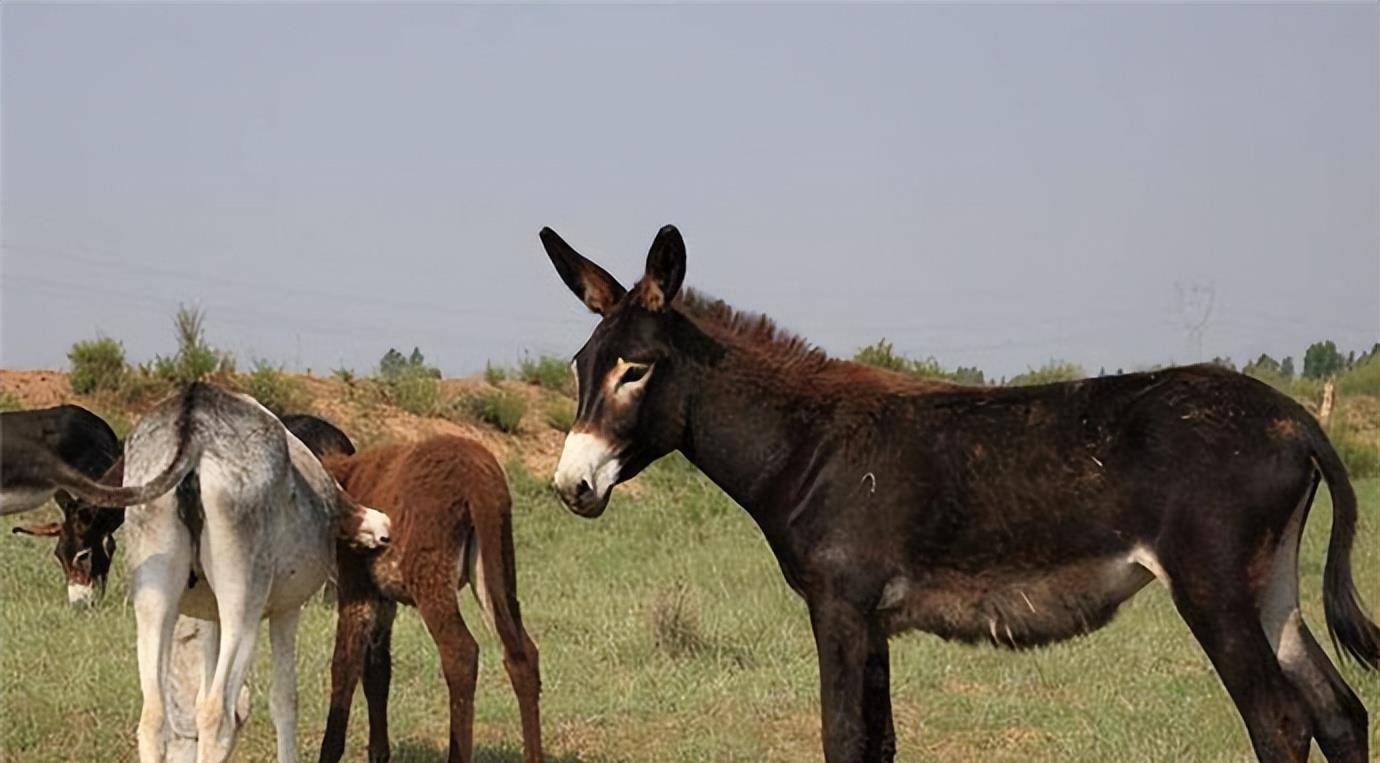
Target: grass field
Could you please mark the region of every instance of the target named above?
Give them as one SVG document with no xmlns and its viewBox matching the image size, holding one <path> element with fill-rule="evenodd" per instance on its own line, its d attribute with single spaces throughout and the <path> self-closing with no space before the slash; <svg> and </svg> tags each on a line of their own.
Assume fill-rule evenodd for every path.
<svg viewBox="0 0 1380 763">
<path fill-rule="evenodd" d="M 558 761 L 798 761 L 820 758 L 815 659 L 804 605 L 785 585 L 763 540 L 744 513 L 676 456 L 649 470 L 636 497 L 621 495 L 598 522 L 574 518 L 518 466 L 509 468 L 515 494 L 520 590 L 527 626 L 542 650 L 544 738 L 549 757 Z M 1154 584 L 1126 605 L 1110 626 L 1090 637 L 1024 655 L 953 645 L 919 633 L 893 641 L 893 689 L 901 761 L 1240 761 L 1251 757 L 1236 711 L 1162 589 Z M 13 518 L 3 523 L 4 564 L 0 566 L 0 757 L 7 761 L 133 760 L 140 701 L 135 668 L 133 612 L 126 601 L 121 558 L 105 601 L 91 613 L 69 611 L 50 542 L 10 535 Z M 445 759 L 446 695 L 433 646 L 414 611 L 401 612 L 395 634 L 391 724 L 396 761 L 437 761 Z M 462 607 L 483 648 L 475 732 L 482 761 L 518 761 L 520 737 L 516 709 L 495 644 L 467 593 Z M 335 610 L 313 603 L 303 620 L 300 636 L 300 745 L 304 759 L 315 759 L 324 721 Z M 1372 607 L 1380 606 L 1380 480 L 1358 484 L 1363 520 L 1354 559 L 1361 594 Z M 1301 565 L 1306 618 L 1325 640 L 1319 593 L 1331 507 L 1324 493 L 1310 518 Z M 239 760 L 271 760 L 274 747 L 267 707 L 267 632 L 260 639 L 254 685 L 254 712 L 238 748 Z M 1380 679 L 1349 664 L 1341 669 L 1374 714 L 1380 707 Z M 347 760 L 364 759 L 366 720 L 360 695 L 351 722 Z"/>
</svg>

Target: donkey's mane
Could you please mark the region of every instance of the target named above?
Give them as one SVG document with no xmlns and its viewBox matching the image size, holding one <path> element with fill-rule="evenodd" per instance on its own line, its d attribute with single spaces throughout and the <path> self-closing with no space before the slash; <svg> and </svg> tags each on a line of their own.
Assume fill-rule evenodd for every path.
<svg viewBox="0 0 1380 763">
<path fill-rule="evenodd" d="M 720 299 L 687 287 L 678 296 L 674 307 L 713 337 L 772 362 L 798 370 L 816 371 L 843 363 L 828 356 L 824 351 L 800 336 L 777 326 L 773 320 L 764 314 L 736 309 Z"/>
<path fill-rule="evenodd" d="M 936 380 L 923 380 L 888 370 L 832 357 L 803 337 L 781 328 L 764 314 L 736 309 L 720 299 L 686 287 L 673 302 L 679 312 L 712 337 L 731 346 L 780 371 L 790 372 L 783 377 L 793 389 L 827 397 L 837 393 L 855 395 L 870 393 L 921 393 L 953 388 L 952 383 Z"/>
</svg>

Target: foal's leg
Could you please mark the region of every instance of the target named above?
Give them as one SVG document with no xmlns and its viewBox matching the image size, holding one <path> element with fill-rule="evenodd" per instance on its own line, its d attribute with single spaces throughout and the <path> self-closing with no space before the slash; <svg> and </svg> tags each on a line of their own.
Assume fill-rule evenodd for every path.
<svg viewBox="0 0 1380 763">
<path fill-rule="evenodd" d="M 276 614 L 270 618 L 270 640 L 272 652 L 273 672 L 269 703 L 276 734 L 278 763 L 293 763 L 297 758 L 296 732 L 297 726 L 297 712 L 296 635 L 301 612 L 300 606 Z"/>
<path fill-rule="evenodd" d="M 368 642 L 378 611 L 379 600 L 373 595 L 354 590 L 346 582 L 346 576 L 351 574 L 348 567 L 341 565 L 337 604 L 338 618 L 335 644 L 331 667 L 331 690 L 328 716 L 319 758 L 322 763 L 334 763 L 340 760 L 344 752 L 349 714 L 355 689 L 362 673 Z"/>
<path fill-rule="evenodd" d="M 167 674 L 180 598 L 190 570 L 190 539 L 185 528 L 177 519 L 171 496 L 165 496 L 136 514 L 131 525 L 139 535 L 138 545 L 131 543 L 131 592 L 137 625 L 137 656 L 143 704 L 137 733 L 139 756 L 142 763 L 157 763 L 167 756 L 169 726 L 167 716 Z"/>
<path fill-rule="evenodd" d="M 1301 763 L 1307 759 L 1312 732 L 1307 709 L 1294 685 L 1287 679 L 1261 626 L 1256 602 L 1248 584 L 1245 563 L 1223 558 L 1222 548 L 1203 548 L 1192 540 L 1221 536 L 1191 528 L 1164 549 L 1160 559 L 1167 573 L 1174 603 L 1214 666 L 1243 719 L 1257 757 L 1265 763 Z"/>
<path fill-rule="evenodd" d="M 503 661 L 518 701 L 523 737 L 524 760 L 528 763 L 540 763 L 542 759 L 539 696 L 541 687 L 538 649 L 523 627 L 516 591 L 516 574 L 510 524 L 506 515 L 496 522 L 484 521 L 471 540 L 471 588 L 480 605 L 490 629 L 498 636 L 503 649 Z"/>
<path fill-rule="evenodd" d="M 391 757 L 388 728 L 388 695 L 391 678 L 391 634 L 396 611 L 396 603 L 387 599 L 379 601 L 377 615 L 365 654 L 363 681 L 369 716 L 369 763 L 386 763 Z"/>
<path fill-rule="evenodd" d="M 1305 624 L 1299 612 L 1297 554 L 1301 532 L 1313 494 L 1310 488 L 1286 528 L 1270 566 L 1269 575 L 1259 597 L 1262 626 L 1285 674 L 1302 696 L 1307 706 L 1319 746 L 1329 761 L 1349 763 L 1368 760 L 1367 717 L 1366 709 L 1342 678 Z"/>
<path fill-rule="evenodd" d="M 868 760 L 868 728 L 864 715 L 867 663 L 870 651 L 869 626 L 864 613 L 850 603 L 834 598 L 820 598 L 809 602 L 811 621 L 817 647 L 821 689 L 822 735 L 826 763 L 852 763 Z"/>
<path fill-rule="evenodd" d="M 450 741 L 448 763 L 469 763 L 472 757 L 473 739 L 474 696 L 478 663 L 478 647 L 460 615 L 454 592 L 447 587 L 418 594 L 417 606 L 429 631 L 439 650 L 442 669 L 448 686 L 450 705 Z"/>
</svg>

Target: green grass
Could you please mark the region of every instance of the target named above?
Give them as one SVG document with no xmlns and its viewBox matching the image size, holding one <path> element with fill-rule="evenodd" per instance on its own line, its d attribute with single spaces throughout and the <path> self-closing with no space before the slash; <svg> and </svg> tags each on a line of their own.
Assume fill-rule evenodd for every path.
<svg viewBox="0 0 1380 763">
<path fill-rule="evenodd" d="M 786 586 L 764 541 L 748 517 L 678 456 L 649 469 L 637 497 L 619 494 L 602 519 L 590 522 L 565 512 L 539 480 L 512 466 L 522 612 L 541 651 L 544 738 L 549 756 L 562 761 L 796 761 L 820 759 L 815 656 L 804 605 Z M 1024 654 L 948 644 L 921 633 L 893 640 L 893 695 L 903 761 L 1240 761 L 1251 757 L 1242 725 L 1218 680 L 1159 585 L 1152 585 L 1126 605 L 1110 626 L 1091 637 Z M 0 760 L 134 760 L 134 731 L 140 707 L 134 652 L 135 629 L 121 570 L 102 605 L 90 614 L 69 611 L 49 543 L 2 533 L 10 547 L 0 568 Z M 395 628 L 391 724 L 396 761 L 440 761 L 445 756 L 446 695 L 434 648 L 415 612 L 403 610 Z M 475 729 L 482 761 L 517 761 L 520 736 L 515 704 L 493 638 L 485 631 L 470 594 L 461 596 L 462 608 L 483 649 Z M 300 746 L 304 759 L 314 759 L 324 723 L 335 612 L 312 603 L 300 628 Z M 1362 595 L 1372 607 L 1380 607 L 1380 480 L 1358 483 L 1363 516 L 1353 560 Z M 1309 522 L 1301 565 L 1306 618 L 1321 636 L 1320 581 L 1331 512 L 1323 494 Z M 266 632 L 260 636 L 254 680 L 254 712 L 237 752 L 240 760 L 271 760 L 274 738 L 267 710 L 268 653 Z M 1380 679 L 1347 663 L 1341 670 L 1372 711 L 1380 710 Z M 347 760 L 363 759 L 367 726 L 362 695 L 354 702 Z"/>
</svg>

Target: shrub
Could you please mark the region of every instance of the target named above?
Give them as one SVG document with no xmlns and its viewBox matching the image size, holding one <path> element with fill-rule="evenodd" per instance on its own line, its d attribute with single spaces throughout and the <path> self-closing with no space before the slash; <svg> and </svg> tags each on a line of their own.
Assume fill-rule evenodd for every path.
<svg viewBox="0 0 1380 763">
<path fill-rule="evenodd" d="M 1051 359 L 1039 368 L 1029 368 L 1026 373 L 1019 374 L 1007 381 L 1007 386 L 1027 386 L 1077 380 L 1087 376 L 1081 366 L 1070 362 Z"/>
<path fill-rule="evenodd" d="M 1368 438 L 1363 434 L 1344 426 L 1334 426 L 1329 433 L 1329 439 L 1346 467 L 1348 474 L 1353 480 L 1380 476 L 1380 443 L 1373 434 Z"/>
<path fill-rule="evenodd" d="M 565 394 L 573 394 L 573 381 L 568 363 L 558 358 L 544 355 L 534 360 L 529 356 L 523 358 L 519 365 L 518 372 L 519 376 L 524 382 Z"/>
<path fill-rule="evenodd" d="M 1339 377 L 1337 384 L 1340 392 L 1349 395 L 1365 395 L 1380 396 L 1380 357 L 1371 355 L 1348 371 Z"/>
<path fill-rule="evenodd" d="M 440 393 L 438 380 L 431 376 L 416 372 L 411 372 L 384 382 L 385 392 L 388 402 L 401 409 L 419 416 L 428 416 L 434 414 L 437 410 Z"/>
<path fill-rule="evenodd" d="M 0 412 L 9 411 L 22 410 L 23 406 L 22 401 L 12 392 L 8 390 L 0 390 Z"/>
<path fill-rule="evenodd" d="M 576 415 L 576 404 L 569 400 L 558 400 L 548 406 L 545 416 L 546 423 L 554 429 L 561 432 L 568 432 L 573 425 Z"/>
<path fill-rule="evenodd" d="M 353 370 L 342 367 L 332 370 L 332 377 L 341 382 L 347 385 L 353 385 L 355 381 L 356 376 Z"/>
<path fill-rule="evenodd" d="M 655 592 L 648 608 L 648 620 L 653 643 L 657 648 L 672 658 L 691 656 L 704 650 L 706 642 L 702 634 L 698 610 L 687 586 L 681 584 Z"/>
<path fill-rule="evenodd" d="M 180 306 L 174 318 L 174 327 L 179 349 L 172 357 L 156 356 L 151 366 L 152 374 L 167 382 L 179 385 L 190 384 L 213 374 L 232 375 L 236 369 L 232 355 L 218 351 L 205 342 L 204 335 L 205 313 L 200 309 Z"/>
<path fill-rule="evenodd" d="M 127 367 L 124 350 L 120 342 L 108 337 L 99 337 L 93 340 L 80 341 L 73 344 L 67 356 L 71 364 L 70 385 L 76 394 L 89 394 L 101 391 L 115 391 L 120 389 Z"/>
<path fill-rule="evenodd" d="M 151 362 L 131 369 L 124 375 L 117 397 L 126 404 L 137 405 L 153 399 L 159 399 L 171 393 L 173 385 L 169 380 L 159 375 Z"/>
<path fill-rule="evenodd" d="M 522 396 L 512 392 L 501 390 L 490 390 L 481 393 L 459 397 L 452 404 L 450 413 L 479 420 L 504 432 L 513 433 L 517 432 L 526 411 L 526 402 Z"/>
<path fill-rule="evenodd" d="M 951 371 L 944 369 L 936 358 L 930 356 L 922 360 L 914 360 L 895 353 L 893 345 L 883 338 L 873 345 L 861 348 L 852 359 L 859 363 L 902 373 L 923 379 L 940 379 L 968 385 L 981 385 L 985 383 L 983 371 L 975 367 L 958 367 Z"/>
<path fill-rule="evenodd" d="M 503 368 L 486 362 L 485 370 L 483 376 L 486 382 L 492 385 L 496 386 L 507 379 L 508 375 L 507 371 Z"/>
<path fill-rule="evenodd" d="M 885 369 L 905 373 L 909 372 L 912 364 L 910 360 L 894 352 L 893 344 L 882 338 L 875 344 L 861 348 L 855 353 L 854 362 Z"/>
<path fill-rule="evenodd" d="M 306 393 L 298 381 L 284 374 L 281 368 L 273 365 L 264 360 L 258 360 L 247 381 L 247 392 L 276 415 L 280 416 L 290 412 L 304 410 L 307 405 Z"/>
</svg>

